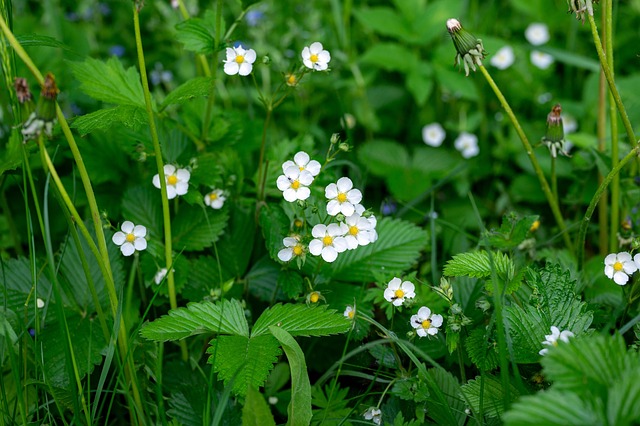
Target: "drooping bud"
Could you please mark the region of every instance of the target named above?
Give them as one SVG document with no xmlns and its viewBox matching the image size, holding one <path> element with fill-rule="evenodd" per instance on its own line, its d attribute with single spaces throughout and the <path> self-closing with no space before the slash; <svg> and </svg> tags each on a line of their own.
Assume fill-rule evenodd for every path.
<svg viewBox="0 0 640 426">
<path fill-rule="evenodd" d="M 25 144 L 28 140 L 37 138 L 43 132 L 48 138 L 52 136 L 53 127 L 56 116 L 56 101 L 59 91 L 56 85 L 54 76 L 49 72 L 45 78 L 41 93 L 35 111 L 30 114 L 23 126 L 22 133 Z"/>
<path fill-rule="evenodd" d="M 563 124 L 561 115 L 562 109 L 560 104 L 555 104 L 547 117 L 547 127 L 545 136 L 541 140 L 549 149 L 553 158 L 556 158 L 558 152 L 566 156 L 570 156 L 564 150 L 564 142 L 565 144 Z"/>
<path fill-rule="evenodd" d="M 476 72 L 476 66 L 482 66 L 482 61 L 487 53 L 484 49 L 482 40 L 477 38 L 463 28 L 458 19 L 449 19 L 446 24 L 448 32 L 452 38 L 456 50 L 455 65 L 463 64 L 465 71 L 465 75 L 468 76 L 470 69 Z"/>
</svg>

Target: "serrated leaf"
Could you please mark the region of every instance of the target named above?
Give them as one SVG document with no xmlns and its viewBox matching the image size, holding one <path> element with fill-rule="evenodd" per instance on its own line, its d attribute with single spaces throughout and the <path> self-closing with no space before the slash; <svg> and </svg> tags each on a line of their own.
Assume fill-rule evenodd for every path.
<svg viewBox="0 0 640 426">
<path fill-rule="evenodd" d="M 264 302 L 281 301 L 284 299 L 284 294 L 281 289 L 277 288 L 277 278 L 280 272 L 280 266 L 265 255 L 253 264 L 245 278 L 251 295 Z"/>
<path fill-rule="evenodd" d="M 197 251 L 211 246 L 219 239 L 220 235 L 226 227 L 228 219 L 228 208 L 223 208 L 219 210 L 215 210 L 208 208 L 204 209 L 197 206 L 185 206 L 180 210 L 180 214 L 175 217 L 172 223 L 172 230 L 174 250 L 181 251 Z"/>
<path fill-rule="evenodd" d="M 490 371 L 496 368 L 498 364 L 498 354 L 492 341 L 488 340 L 485 328 L 479 328 L 472 331 L 467 338 L 465 342 L 465 347 L 470 358 L 480 371 Z"/>
<path fill-rule="evenodd" d="M 351 324 L 343 315 L 337 314 L 335 310 L 327 309 L 325 305 L 312 307 L 301 304 L 277 304 L 272 307 L 265 310 L 255 323 L 252 332 L 252 336 L 258 336 L 267 333 L 270 326 L 276 325 L 284 330 L 293 336 L 324 336 L 346 332 L 350 328 Z"/>
<path fill-rule="evenodd" d="M 215 15 L 211 10 L 207 10 L 204 15 L 204 19 L 198 18 L 191 18 L 176 25 L 176 39 L 180 42 L 184 44 L 184 49 L 196 52 L 202 54 L 208 54 L 213 53 L 215 41 L 214 35 L 215 33 Z"/>
<path fill-rule="evenodd" d="M 140 331 L 141 336 L 151 340 L 160 341 L 166 341 L 179 340 L 192 335 L 207 333 L 227 334 L 243 336 L 249 336 L 249 330 L 242 306 L 237 300 L 233 299 L 214 303 L 209 302 L 189 303 L 186 308 L 172 309 L 169 313 L 154 321 L 143 325 Z"/>
<path fill-rule="evenodd" d="M 94 99 L 108 103 L 122 105 L 138 106 L 145 109 L 144 98 L 140 78 L 136 69 L 133 66 L 125 70 L 121 62 L 117 58 L 113 57 L 105 62 L 92 58 L 88 58 L 83 62 L 70 63 L 70 67 L 74 75 L 81 83 L 80 87 L 82 91 Z"/>
<path fill-rule="evenodd" d="M 248 389 L 242 413 L 242 426 L 275 426 L 276 424 L 270 409 L 263 396 L 255 387 L 250 386 Z"/>
<path fill-rule="evenodd" d="M 627 371 L 619 381 L 609 388 L 608 395 L 607 415 L 608 419 L 608 424 L 615 425 L 630 425 L 640 419 L 640 382 L 638 378 L 640 374 L 640 370 L 637 366 L 631 370 Z"/>
<path fill-rule="evenodd" d="M 221 265 L 226 275 L 240 277 L 245 275 L 250 264 L 251 257 L 246 254 L 250 253 L 253 247 L 256 230 L 254 204 L 250 207 L 229 203 L 230 216 L 226 231 L 221 237 L 217 244 L 218 254 Z"/>
<path fill-rule="evenodd" d="M 2 293 L 4 307 L 14 312 L 25 312 L 27 316 L 24 321 L 29 324 L 33 319 L 34 311 L 33 307 L 35 303 L 36 298 L 40 298 L 46 301 L 51 294 L 52 290 L 51 284 L 44 274 L 37 274 L 35 283 L 31 273 L 31 264 L 28 259 L 22 257 L 15 259 L 0 259 L 0 276 L 3 282 L 3 288 Z M 25 311 L 26 301 L 30 299 L 29 308 Z M 36 292 L 32 294 L 32 288 L 35 288 Z M 42 266 L 35 264 L 36 269 Z"/>
<path fill-rule="evenodd" d="M 128 188 L 124 194 L 122 201 L 122 208 L 123 216 L 134 223 L 143 225 L 147 228 L 148 238 L 159 239 L 163 237 L 162 227 L 161 196 L 159 190 L 152 186 L 149 181 L 148 185 L 135 186 Z"/>
<path fill-rule="evenodd" d="M 268 205 L 261 208 L 259 220 L 263 235 L 271 258 L 276 261 L 279 261 L 277 254 L 283 247 L 283 240 L 289 233 L 290 220 L 279 205 Z"/>
<path fill-rule="evenodd" d="M 461 396 L 459 380 L 449 372 L 442 368 L 433 368 L 428 370 L 428 374 L 432 376 L 435 386 L 443 395 L 446 401 L 446 405 L 439 402 L 436 398 L 432 398 L 428 403 L 430 415 L 438 424 L 451 424 L 452 416 L 456 419 L 458 425 L 461 426 L 465 424 L 467 420 L 467 416 L 464 410 L 467 405 Z"/>
<path fill-rule="evenodd" d="M 590 405 L 575 394 L 551 390 L 544 392 L 540 392 L 535 395 L 523 397 L 512 405 L 510 410 L 504 415 L 503 419 L 506 426 L 537 426 L 541 425 L 558 426 L 578 426 L 606 424 L 605 419 L 600 418 Z"/>
<path fill-rule="evenodd" d="M 492 270 L 491 260 L 488 252 L 484 251 L 478 251 L 474 252 L 470 252 L 454 255 L 452 259 L 447 262 L 444 269 L 444 274 L 448 276 L 467 276 L 477 278 L 485 278 L 491 276 Z M 513 264 L 507 255 L 502 253 L 497 252 L 492 254 L 493 258 L 493 267 L 501 278 L 512 278 Z"/>
<path fill-rule="evenodd" d="M 485 415 L 489 417 L 498 417 L 503 414 L 505 403 L 504 399 L 506 396 L 499 378 L 491 375 L 486 375 L 481 390 L 481 382 L 482 378 L 479 376 L 469 382 L 461 387 L 461 392 L 469 402 L 473 408 L 475 412 L 479 412 L 480 408 L 480 401 L 483 400 L 483 410 Z M 510 397 L 509 403 L 519 397 L 519 392 L 514 386 L 510 385 L 509 393 Z"/>
<path fill-rule="evenodd" d="M 243 336 L 220 336 L 212 341 L 207 351 L 210 356 L 208 361 L 224 382 L 225 386 L 229 386 L 233 380 L 232 390 L 237 395 L 244 396 L 249 386 L 258 388 L 263 385 L 281 353 L 280 345 L 277 339 L 270 334 L 266 334 L 250 338 Z"/>
<path fill-rule="evenodd" d="M 186 395 L 182 392 L 172 392 L 168 400 L 169 409 L 167 411 L 167 415 L 179 422 L 181 426 L 201 426 L 203 423 L 203 419 L 201 414 L 196 408 L 196 406 L 201 405 L 197 403 L 201 401 L 194 401 L 193 396 L 201 396 L 202 392 L 198 389 L 193 395 Z"/>
<path fill-rule="evenodd" d="M 22 138 L 19 129 L 12 129 L 9 140 L 0 156 L 0 175 L 4 175 L 8 171 L 15 170 L 22 162 Z"/>
<path fill-rule="evenodd" d="M 210 93 L 215 81 L 212 77 L 196 77 L 177 87 L 169 93 L 160 105 L 159 112 L 163 111 L 168 106 L 174 104 L 182 104 L 196 97 L 201 97 L 208 96 Z"/>
<path fill-rule="evenodd" d="M 288 407 L 288 420 L 287 425 L 296 426 L 308 425 L 312 419 L 311 400 L 311 389 L 304 353 L 294 338 L 282 328 L 272 325 L 269 330 L 281 344 L 284 350 L 288 360 L 291 372 L 291 400 Z"/>
<path fill-rule="evenodd" d="M 148 123 L 147 113 L 142 107 L 129 105 L 120 105 L 114 108 L 103 109 L 78 117 L 72 123 L 71 127 L 77 129 L 79 133 L 83 136 L 97 130 L 104 130 L 109 128 L 116 124 L 121 124 L 131 129 L 136 130 Z"/>
<path fill-rule="evenodd" d="M 277 278 L 277 284 L 279 288 L 281 288 L 288 298 L 295 298 L 299 296 L 302 292 L 303 288 L 303 280 L 302 276 L 298 273 L 294 271 L 290 270 L 285 270 L 280 272 Z"/>
<path fill-rule="evenodd" d="M 487 240 L 491 247 L 502 249 L 510 249 L 516 247 L 523 242 L 530 232 L 530 230 L 535 221 L 538 220 L 539 216 L 535 215 L 526 216 L 522 218 L 518 218 L 513 214 L 504 216 L 501 227 L 497 230 L 492 230 L 487 237 Z"/>
</svg>

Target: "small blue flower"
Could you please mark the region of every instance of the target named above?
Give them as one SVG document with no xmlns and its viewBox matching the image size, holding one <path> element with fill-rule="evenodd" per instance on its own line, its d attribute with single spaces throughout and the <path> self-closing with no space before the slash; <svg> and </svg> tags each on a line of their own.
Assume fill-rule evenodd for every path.
<svg viewBox="0 0 640 426">
<path fill-rule="evenodd" d="M 120 58 L 124 55 L 126 50 L 124 46 L 120 45 L 114 45 L 109 48 L 109 51 L 110 55 Z"/>
</svg>

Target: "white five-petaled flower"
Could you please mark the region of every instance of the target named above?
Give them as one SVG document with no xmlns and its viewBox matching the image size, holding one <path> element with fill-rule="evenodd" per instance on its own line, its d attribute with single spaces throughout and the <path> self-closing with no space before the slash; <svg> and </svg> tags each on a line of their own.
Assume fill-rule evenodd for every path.
<svg viewBox="0 0 640 426">
<path fill-rule="evenodd" d="M 415 297 L 415 288 L 414 284 L 408 281 L 402 282 L 400 278 L 394 277 L 388 284 L 384 292 L 384 299 L 396 306 L 401 306 L 407 298 L 410 299 Z"/>
<path fill-rule="evenodd" d="M 621 252 L 616 254 L 614 253 L 608 255 L 604 260 L 605 267 L 604 272 L 607 277 L 614 280 L 615 283 L 619 285 L 624 285 L 629 281 L 629 276 L 639 269 L 634 260 L 628 252 Z"/>
<path fill-rule="evenodd" d="M 543 23 L 531 23 L 525 31 L 525 37 L 532 45 L 537 46 L 542 45 L 548 42 L 550 37 L 547 25 Z"/>
<path fill-rule="evenodd" d="M 290 166 L 284 173 L 286 174 L 278 176 L 276 184 L 279 190 L 283 191 L 283 196 L 286 201 L 291 202 L 298 200 L 306 200 L 310 195 L 310 190 L 308 187 L 313 181 L 313 176 L 309 171 L 305 170 L 301 171 L 298 166 Z"/>
<path fill-rule="evenodd" d="M 333 223 L 328 225 L 320 224 L 316 225 L 312 230 L 312 235 L 314 238 L 309 244 L 309 249 L 310 253 L 316 256 L 321 255 L 324 261 L 331 263 L 336 260 L 338 254 L 347 250 L 347 244 L 344 235 L 346 232 L 346 226 Z"/>
<path fill-rule="evenodd" d="M 371 236 L 370 231 L 372 228 L 371 222 L 357 213 L 355 213 L 350 216 L 345 218 L 345 224 L 348 229 L 345 235 L 345 239 L 347 243 L 348 249 L 352 250 L 360 246 L 368 245 L 371 241 Z"/>
<path fill-rule="evenodd" d="M 530 55 L 531 62 L 538 68 L 543 70 L 548 68 L 554 62 L 554 58 L 549 54 L 537 50 L 533 50 Z"/>
<path fill-rule="evenodd" d="M 457 150 L 461 152 L 462 156 L 467 159 L 479 155 L 478 139 L 476 135 L 466 132 L 462 132 L 455 141 L 454 145 Z"/>
<path fill-rule="evenodd" d="M 345 310 L 343 314 L 345 317 L 349 319 L 353 319 L 355 316 L 355 310 L 351 305 L 347 305 Z"/>
<path fill-rule="evenodd" d="M 432 314 L 431 310 L 428 307 L 424 306 L 418 310 L 417 314 L 412 316 L 410 320 L 411 326 L 416 329 L 416 333 L 421 337 L 425 337 L 428 335 L 435 335 L 438 333 L 438 329 L 443 323 L 443 319 L 442 315 L 436 314 Z"/>
<path fill-rule="evenodd" d="M 323 49 L 323 45 L 319 42 L 313 42 L 309 47 L 304 47 L 301 54 L 303 61 L 304 65 L 308 68 L 319 71 L 323 71 L 326 70 L 331 59 L 330 53 L 326 50 Z"/>
<path fill-rule="evenodd" d="M 334 216 L 341 213 L 347 217 L 352 215 L 355 211 L 355 207 L 362 199 L 362 195 L 361 191 L 357 189 L 353 189 L 353 183 L 348 177 L 342 177 L 335 183 L 328 184 L 325 190 L 325 197 L 330 200 L 327 204 L 327 213 L 332 216 Z"/>
<path fill-rule="evenodd" d="M 558 345 L 559 340 L 563 342 L 568 343 L 570 337 L 574 337 L 574 334 L 570 330 L 565 330 L 561 332 L 558 327 L 554 326 L 550 326 L 551 334 L 549 335 L 545 335 L 546 340 L 541 343 L 544 345 L 552 346 L 554 347 Z M 539 354 L 543 356 L 548 352 L 549 348 L 545 348 L 541 350 L 540 349 Z"/>
<path fill-rule="evenodd" d="M 380 425 L 382 420 L 382 413 L 380 409 L 373 407 L 369 407 L 362 416 L 367 420 L 372 420 L 376 425 Z"/>
<path fill-rule="evenodd" d="M 491 57 L 490 62 L 493 66 L 501 70 L 507 69 L 513 64 L 515 59 L 515 55 L 513 50 L 511 46 L 505 46 L 501 48 Z"/>
<path fill-rule="evenodd" d="M 293 237 L 285 237 L 283 240 L 283 245 L 286 247 L 278 252 L 278 257 L 281 261 L 286 262 L 290 261 L 294 257 L 298 257 L 303 255 L 305 251 L 305 247 L 304 246 L 297 237 L 291 236 Z"/>
<path fill-rule="evenodd" d="M 245 50 L 241 45 L 236 47 L 226 49 L 226 59 L 224 62 L 224 72 L 229 75 L 233 75 L 238 74 L 245 77 L 251 73 L 253 64 L 256 59 L 256 52 L 252 49 Z"/>
<path fill-rule="evenodd" d="M 223 206 L 226 199 L 224 195 L 224 191 L 220 189 L 215 189 L 204 196 L 204 203 L 214 209 L 221 209 Z"/>
<path fill-rule="evenodd" d="M 124 256 L 130 256 L 136 251 L 141 251 L 147 249 L 147 242 L 145 238 L 147 230 L 143 225 L 135 225 L 130 221 L 124 221 L 121 226 L 121 230 L 115 233 L 112 238 L 113 243 L 120 246 L 121 251 Z"/>
<path fill-rule="evenodd" d="M 426 125 L 422 129 L 422 136 L 424 143 L 430 146 L 435 147 L 440 147 L 446 136 L 446 132 L 440 124 L 436 122 Z"/>
<path fill-rule="evenodd" d="M 306 152 L 300 151 L 294 155 L 293 161 L 289 160 L 285 161 L 282 165 L 283 173 L 290 167 L 294 166 L 298 167 L 300 171 L 307 170 L 314 177 L 318 175 L 320 171 L 321 167 L 320 163 L 315 160 L 311 160 L 309 156 Z"/>
<path fill-rule="evenodd" d="M 163 168 L 165 179 L 168 199 L 172 199 L 179 195 L 183 195 L 187 193 L 189 184 L 188 184 L 190 177 L 190 172 L 186 169 L 177 169 L 174 165 L 166 164 Z M 152 180 L 153 185 L 157 188 L 161 189 L 159 174 L 155 174 Z"/>
</svg>

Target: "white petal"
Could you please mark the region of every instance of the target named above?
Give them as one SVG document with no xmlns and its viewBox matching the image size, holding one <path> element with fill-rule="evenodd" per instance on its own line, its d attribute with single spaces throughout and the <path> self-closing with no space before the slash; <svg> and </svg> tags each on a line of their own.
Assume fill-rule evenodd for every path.
<svg viewBox="0 0 640 426">
<path fill-rule="evenodd" d="M 634 263 L 635 263 L 637 268 L 640 269 L 640 253 L 639 253 L 635 255 L 633 259 L 634 259 Z"/>
<path fill-rule="evenodd" d="M 112 242 L 117 245 L 119 246 L 123 244 L 126 240 L 126 234 L 120 231 L 117 231 L 112 237 Z"/>
<path fill-rule="evenodd" d="M 288 248 L 294 247 L 298 242 L 298 241 L 296 238 L 292 237 L 285 237 L 283 240 L 283 245 Z"/>
<path fill-rule="evenodd" d="M 238 74 L 242 76 L 246 76 L 250 74 L 252 70 L 252 66 L 251 64 L 247 62 L 244 62 L 241 64 L 240 65 Z"/>
<path fill-rule="evenodd" d="M 190 172 L 186 169 L 178 169 L 176 173 L 176 175 L 179 181 L 182 182 L 188 182 L 190 178 Z"/>
<path fill-rule="evenodd" d="M 332 237 L 343 235 L 343 229 L 340 225 L 335 223 L 332 223 L 327 226 L 327 233 Z"/>
<path fill-rule="evenodd" d="M 147 230 L 145 226 L 141 225 L 136 225 L 133 230 L 133 233 L 135 237 L 145 237 L 147 232 Z"/>
<path fill-rule="evenodd" d="M 167 197 L 168 199 L 172 199 L 176 197 L 177 195 L 176 189 L 175 186 L 171 185 L 167 185 Z"/>
<path fill-rule="evenodd" d="M 613 278 L 614 282 L 619 285 L 624 285 L 628 282 L 629 278 L 629 276 L 623 272 L 621 271 L 617 271 L 619 272 L 614 273 Z"/>
<path fill-rule="evenodd" d="M 132 255 L 135 251 L 134 245 L 128 242 L 125 242 L 120 248 L 122 253 L 124 256 L 128 256 Z"/>
<path fill-rule="evenodd" d="M 233 75 L 238 74 L 238 73 L 240 69 L 239 64 L 237 64 L 234 59 L 234 61 L 226 62 L 224 65 L 224 70 L 225 74 L 229 75 Z"/>
<path fill-rule="evenodd" d="M 278 257 L 281 261 L 286 262 L 288 262 L 293 256 L 293 250 L 290 248 L 286 248 L 281 250 L 278 252 Z"/>
<path fill-rule="evenodd" d="M 165 176 L 173 175 L 176 171 L 176 167 L 174 165 L 170 164 L 165 164 L 163 168 L 163 169 Z"/>
<path fill-rule="evenodd" d="M 252 64 L 254 63 L 257 57 L 256 51 L 252 49 L 248 49 L 244 55 L 244 59 L 246 63 Z"/>
<path fill-rule="evenodd" d="M 316 239 L 313 239 L 309 244 L 309 252 L 314 255 L 317 256 L 321 254 L 324 245 L 323 244 L 320 240 Z"/>
<path fill-rule="evenodd" d="M 296 196 L 298 200 L 306 200 L 310 195 L 310 189 L 304 186 L 301 186 L 296 192 Z"/>
<path fill-rule="evenodd" d="M 431 335 L 436 335 L 438 333 L 438 329 L 434 327 L 430 327 L 427 331 L 428 334 Z"/>
<path fill-rule="evenodd" d="M 423 328 L 421 327 L 417 329 L 416 332 L 419 337 L 426 337 L 427 335 L 427 331 Z"/>
<path fill-rule="evenodd" d="M 134 246 L 136 250 L 141 251 L 146 249 L 147 247 L 147 243 L 146 239 L 142 238 L 136 238 L 134 241 Z"/>
<path fill-rule="evenodd" d="M 160 189 L 161 187 L 160 183 L 159 174 L 156 174 L 152 179 L 152 183 L 156 188 Z"/>
<path fill-rule="evenodd" d="M 132 233 L 133 229 L 134 231 L 134 226 L 133 222 L 129 221 L 124 221 L 121 226 L 121 230 L 126 234 Z"/>
<path fill-rule="evenodd" d="M 384 297 L 388 302 L 392 302 L 395 295 L 395 291 L 393 289 L 389 288 L 386 288 L 384 292 Z"/>
<path fill-rule="evenodd" d="M 310 159 L 309 155 L 305 152 L 304 151 L 300 151 L 294 155 L 294 162 L 300 167 L 305 167 L 309 163 Z"/>
<path fill-rule="evenodd" d="M 431 314 L 431 312 L 430 308 L 424 306 L 419 309 L 417 314 L 421 321 L 427 319 L 428 319 Z"/>
<path fill-rule="evenodd" d="M 327 246 L 322 249 L 322 257 L 325 261 L 330 263 L 335 261 L 337 257 L 338 253 L 334 248 L 330 246 Z"/>
<path fill-rule="evenodd" d="M 232 62 L 230 61 L 235 61 L 236 55 L 237 57 L 236 51 L 232 48 L 226 48 L 226 61 Z"/>
<path fill-rule="evenodd" d="M 353 184 L 351 180 L 347 177 L 341 177 L 337 182 L 337 188 L 339 192 L 345 193 L 352 189 L 353 188 Z"/>
<path fill-rule="evenodd" d="M 306 166 L 306 170 L 310 172 L 312 176 L 317 176 L 319 173 L 321 169 L 321 165 L 318 161 L 314 160 L 311 160 Z"/>
<path fill-rule="evenodd" d="M 340 205 L 340 210 L 346 217 L 353 215 L 355 211 L 354 205 L 349 202 L 345 202 L 341 204 Z"/>
<path fill-rule="evenodd" d="M 443 323 L 443 319 L 442 315 L 436 314 L 434 314 L 431 318 L 431 322 L 432 326 L 437 327 L 441 327 Z"/>
<path fill-rule="evenodd" d="M 336 184 L 334 183 L 330 183 L 325 189 L 325 197 L 328 199 L 333 199 L 337 197 L 338 193 L 338 189 Z"/>
<path fill-rule="evenodd" d="M 610 254 L 606 256 L 604 260 L 605 265 L 612 265 L 616 262 L 617 256 L 616 254 Z"/>
<path fill-rule="evenodd" d="M 341 253 L 347 250 L 348 247 L 346 241 L 343 237 L 337 237 L 333 239 L 333 245 L 338 253 Z"/>
<path fill-rule="evenodd" d="M 394 290 L 398 290 L 400 288 L 401 282 L 400 278 L 394 277 L 388 284 L 387 288 L 396 291 Z"/>
<path fill-rule="evenodd" d="M 327 226 L 323 224 L 317 224 L 319 225 L 315 225 L 312 229 L 312 236 L 316 238 L 322 238 L 326 236 L 327 232 Z"/>
<path fill-rule="evenodd" d="M 391 303 L 395 306 L 400 306 L 402 305 L 404 301 L 404 297 L 402 298 L 397 298 Z"/>
<path fill-rule="evenodd" d="M 614 270 L 612 266 L 608 265 L 606 265 L 604 270 L 605 274 L 608 278 L 613 278 Z"/>
<path fill-rule="evenodd" d="M 295 167 L 296 165 L 293 161 L 289 160 L 286 160 L 282 165 L 283 173 L 290 167 Z"/>
<path fill-rule="evenodd" d="M 301 54 L 302 57 L 304 61 L 308 61 L 310 59 L 311 53 L 309 47 L 307 47 L 305 46 L 302 51 Z M 310 67 L 312 66 L 307 66 Z M 306 63 L 305 64 L 306 66 Z"/>
<path fill-rule="evenodd" d="M 635 272 L 638 268 L 637 267 L 633 261 L 630 260 L 623 263 L 623 268 L 624 272 L 630 275 Z"/>
<path fill-rule="evenodd" d="M 336 200 L 332 198 L 327 204 L 326 210 L 329 215 L 334 216 L 341 212 L 341 207 L 340 203 Z"/>
<path fill-rule="evenodd" d="M 347 196 L 348 201 L 354 205 L 360 203 L 362 199 L 362 194 L 360 190 L 356 189 L 351 189 L 353 190 L 348 191 Z"/>
<path fill-rule="evenodd" d="M 401 286 L 401 287 L 405 292 L 406 293 L 413 293 L 415 289 L 415 285 L 412 283 L 408 281 L 404 281 Z"/>
<path fill-rule="evenodd" d="M 323 45 L 319 42 L 313 42 L 309 47 L 310 52 L 313 54 L 319 54 L 323 49 Z"/>
<path fill-rule="evenodd" d="M 359 245 L 358 239 L 352 235 L 346 235 L 348 236 L 344 237 L 345 241 L 346 241 L 348 249 L 352 250 L 357 248 Z"/>
<path fill-rule="evenodd" d="M 286 190 L 286 189 L 290 188 L 291 184 L 291 181 L 284 175 L 280 175 L 277 179 L 276 184 L 278 189 L 282 191 Z"/>
<path fill-rule="evenodd" d="M 297 200 L 298 199 L 297 196 L 296 191 L 291 188 L 287 188 L 283 193 L 283 196 L 285 200 L 289 202 L 293 202 Z"/>
<path fill-rule="evenodd" d="M 305 186 L 309 186 L 313 181 L 314 180 L 313 175 L 307 170 L 305 170 L 300 173 L 298 181 Z"/>
</svg>

